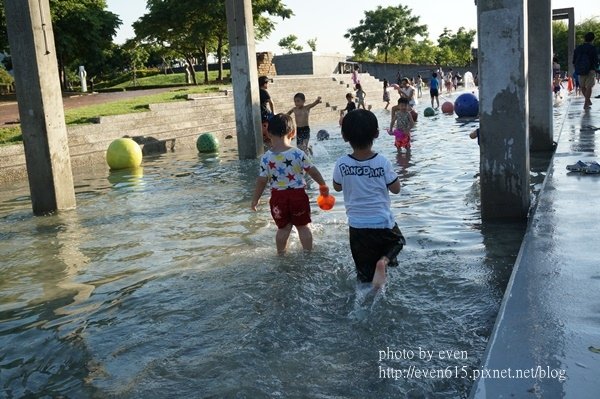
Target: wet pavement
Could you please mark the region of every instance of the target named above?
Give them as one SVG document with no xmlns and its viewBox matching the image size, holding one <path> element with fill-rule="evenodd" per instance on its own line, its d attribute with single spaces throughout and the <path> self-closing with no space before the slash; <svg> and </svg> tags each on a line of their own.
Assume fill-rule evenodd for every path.
<svg viewBox="0 0 600 399">
<path fill-rule="evenodd" d="M 566 166 L 581 160 L 585 162 L 600 161 L 600 99 L 591 98 L 594 103 L 591 110 L 583 110 L 583 97 L 571 98 L 567 115 L 562 126 L 555 126 L 555 139 L 558 145 L 539 199 L 538 205 L 524 239 L 481 367 L 478 371 L 482 377 L 473 387 L 471 398 L 599 398 L 600 385 L 600 247 L 598 199 L 600 195 L 600 174 L 587 174 L 567 171 Z M 593 97 L 600 94 L 600 85 L 595 85 Z"/>
</svg>

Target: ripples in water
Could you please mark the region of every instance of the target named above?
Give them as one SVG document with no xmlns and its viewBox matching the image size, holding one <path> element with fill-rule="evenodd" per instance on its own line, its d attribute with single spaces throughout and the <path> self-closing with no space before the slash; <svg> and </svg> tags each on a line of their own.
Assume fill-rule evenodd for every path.
<svg viewBox="0 0 600 399">
<path fill-rule="evenodd" d="M 356 285 L 341 194 L 333 211 L 324 212 L 313 206 L 315 252 L 303 254 L 294 235 L 288 256 L 276 257 L 274 247 L 274 228 L 265 200 L 258 214 L 248 211 L 257 169 L 255 161 L 236 161 L 234 151 L 210 157 L 189 153 L 146 158 L 142 169 L 112 173 L 101 169 L 76 176 L 78 209 L 42 218 L 30 216 L 26 185 L 16 185 L 2 195 L 0 203 L 0 360 L 0 387 L 4 396 L 129 397 L 431 397 L 449 398 L 466 397 L 471 381 L 459 379 L 380 379 L 380 367 L 478 367 L 525 228 L 522 224 L 483 224 L 479 217 L 478 152 L 476 143 L 467 137 L 474 123 L 457 124 L 452 117 L 421 118 L 415 131 L 412 154 L 396 154 L 391 136 L 380 137 L 374 147 L 394 162 L 403 184 L 401 195 L 393 196 L 393 209 L 408 243 L 400 257 L 400 267 L 391 269 L 386 292 L 374 297 Z M 315 162 L 329 182 L 335 159 L 349 150 L 335 125 L 323 125 L 333 138 L 320 144 Z M 379 351 L 387 349 L 467 351 L 467 359 L 379 361 Z M 389 114 L 380 113 L 380 125 L 387 125 Z M 313 186 L 308 193 L 314 201 L 319 191 Z"/>
</svg>

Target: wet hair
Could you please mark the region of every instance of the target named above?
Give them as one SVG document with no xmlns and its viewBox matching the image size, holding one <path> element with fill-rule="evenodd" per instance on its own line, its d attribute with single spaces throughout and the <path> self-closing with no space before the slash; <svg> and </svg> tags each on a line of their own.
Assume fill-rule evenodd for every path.
<svg viewBox="0 0 600 399">
<path fill-rule="evenodd" d="M 366 149 L 371 147 L 378 134 L 378 121 L 375 115 L 370 111 L 362 109 L 358 109 L 348 113 L 343 119 L 342 124 L 342 135 L 345 141 L 349 142 L 353 149 Z"/>
<path fill-rule="evenodd" d="M 434 72 L 433 74 L 432 72 L 432 77 L 434 78 L 438 78 L 436 77 L 438 76 L 436 72 Z"/>
<path fill-rule="evenodd" d="M 294 100 L 299 99 L 303 101 L 307 100 L 305 99 L 305 95 L 303 93 L 299 92 L 294 95 Z"/>
<path fill-rule="evenodd" d="M 398 104 L 407 104 L 408 106 L 409 102 L 408 98 L 404 97 L 402 97 L 398 99 Z"/>
<path fill-rule="evenodd" d="M 293 120 L 290 115 L 280 113 L 271 117 L 269 121 L 268 129 L 267 129 L 269 133 L 275 136 L 282 137 L 293 131 L 295 128 Z"/>
<path fill-rule="evenodd" d="M 383 82 L 383 87 L 386 88 L 388 87 L 388 83 L 387 79 L 384 79 Z"/>
<path fill-rule="evenodd" d="M 345 96 L 347 100 L 353 99 L 353 97 L 354 97 L 352 93 L 347 93 L 346 96 Z"/>
<path fill-rule="evenodd" d="M 595 34 L 593 32 L 589 32 L 585 34 L 584 38 L 585 42 L 592 42 L 595 38 Z"/>
<path fill-rule="evenodd" d="M 259 84 L 259 86 L 263 86 L 264 84 L 269 82 L 269 78 L 266 76 L 260 76 L 258 80 Z"/>
</svg>

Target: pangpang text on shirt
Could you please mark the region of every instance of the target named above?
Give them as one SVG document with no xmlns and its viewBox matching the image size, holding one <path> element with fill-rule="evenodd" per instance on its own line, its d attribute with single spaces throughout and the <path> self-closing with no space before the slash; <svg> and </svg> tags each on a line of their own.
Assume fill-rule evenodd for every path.
<svg viewBox="0 0 600 399">
<path fill-rule="evenodd" d="M 340 171 L 343 176 L 353 175 L 360 176 L 366 176 L 371 178 L 384 177 L 384 167 L 372 168 L 368 166 L 348 165 L 343 163 L 339 165 Z"/>
</svg>

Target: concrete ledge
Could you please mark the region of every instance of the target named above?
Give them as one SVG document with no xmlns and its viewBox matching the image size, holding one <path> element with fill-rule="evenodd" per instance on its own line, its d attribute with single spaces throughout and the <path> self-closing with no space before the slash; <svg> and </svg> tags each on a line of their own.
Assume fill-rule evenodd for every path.
<svg viewBox="0 0 600 399">
<path fill-rule="evenodd" d="M 137 139 L 142 146 L 144 154 L 193 149 L 197 138 L 201 133 L 209 132 L 215 135 L 222 145 L 236 147 L 236 131 L 233 98 L 226 87 L 221 94 L 209 93 L 191 96 L 189 101 L 155 104 L 151 104 L 148 111 L 123 115 L 99 117 L 96 124 L 75 125 L 68 126 L 69 146 L 73 166 L 88 166 L 100 163 L 104 164 L 105 151 L 111 141 L 119 137 L 128 136 Z M 323 103 L 311 111 L 311 122 L 337 121 L 339 117 L 338 107 L 345 107 L 345 95 L 349 90 L 337 80 L 337 76 L 317 76 L 297 76 L 275 77 L 270 92 L 274 93 L 276 110 L 286 112 L 293 107 L 293 95 L 299 91 L 305 92 L 308 100 L 319 95 L 323 97 Z M 0 183 L 25 178 L 26 174 L 24 150 L 22 144 L 0 147 Z M 372 86 L 369 98 L 374 108 L 381 108 L 383 103 L 378 100 L 381 92 L 380 83 L 375 79 L 367 75 L 361 75 L 361 79 L 371 82 Z"/>
<path fill-rule="evenodd" d="M 558 145 L 541 192 L 535 213 L 531 219 L 515 265 L 481 366 L 487 378 L 478 379 L 471 390 L 471 398 L 597 398 L 600 391 L 600 236 L 598 230 L 600 219 L 597 204 L 600 197 L 600 175 L 588 175 L 566 171 L 566 165 L 579 161 L 598 161 L 597 150 L 600 146 L 600 135 L 594 133 L 600 126 L 600 112 L 597 104 L 592 111 L 583 111 L 583 97 L 573 98 L 558 140 Z M 530 378 L 514 378 L 519 372 L 528 374 Z M 494 374 L 503 372 L 505 378 L 491 378 Z"/>
</svg>

